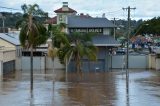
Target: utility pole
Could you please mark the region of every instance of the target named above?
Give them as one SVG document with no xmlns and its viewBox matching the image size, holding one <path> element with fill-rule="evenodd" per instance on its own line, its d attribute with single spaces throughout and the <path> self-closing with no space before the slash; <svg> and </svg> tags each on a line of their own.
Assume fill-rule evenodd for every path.
<svg viewBox="0 0 160 106">
<path fill-rule="evenodd" d="M 130 12 L 131 10 L 135 10 L 137 8 L 132 8 L 129 6 L 126 8 L 121 8 L 124 10 L 128 10 L 128 29 L 127 42 L 127 56 L 126 67 L 128 71 L 129 66 L 128 62 L 129 64 L 128 58 L 129 60 L 129 55 L 128 57 L 129 53 L 129 43 L 130 29 L 130 20 L 131 22 L 130 16 Z"/>
<path fill-rule="evenodd" d="M 114 34 L 114 39 L 116 39 L 116 27 L 114 27 L 114 33 L 113 36 Z M 115 26 L 116 24 L 116 19 L 119 19 L 117 18 L 111 18 L 114 20 L 113 23 Z"/>
<path fill-rule="evenodd" d="M 127 96 L 126 100 L 129 102 L 129 97 L 128 99 L 129 93 L 129 69 L 128 71 L 129 65 L 129 43 L 130 29 L 130 20 L 131 22 L 130 17 L 130 12 L 131 10 L 135 10 L 137 8 L 132 8 L 129 6 L 126 8 L 121 8 L 124 10 L 128 10 L 128 29 L 127 42 L 127 54 L 126 67 L 126 92 Z M 128 104 L 129 104 L 130 103 L 128 103 Z"/>
</svg>

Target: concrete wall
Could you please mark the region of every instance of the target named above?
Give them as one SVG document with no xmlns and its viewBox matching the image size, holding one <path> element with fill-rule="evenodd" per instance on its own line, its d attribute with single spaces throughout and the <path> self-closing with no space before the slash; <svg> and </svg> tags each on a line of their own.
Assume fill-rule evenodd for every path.
<svg viewBox="0 0 160 106">
<path fill-rule="evenodd" d="M 147 55 L 129 55 L 129 68 L 139 68 L 137 69 L 141 68 L 145 68 L 143 69 L 148 68 L 149 68 L 149 56 Z M 112 59 L 110 64 L 110 68 L 125 68 L 126 66 L 126 55 L 116 55 L 109 57 Z"/>
<path fill-rule="evenodd" d="M 149 64 L 150 67 L 149 68 L 157 70 L 160 70 L 160 58 L 157 58 L 155 54 L 152 54 L 150 55 L 149 56 L 150 59 L 149 60 L 150 66 Z"/>
<path fill-rule="evenodd" d="M 0 59 L 1 61 L 6 62 L 11 61 L 16 59 L 16 54 L 15 50 L 8 50 L 6 51 L 0 51 Z"/>
<path fill-rule="evenodd" d="M 54 69 L 64 69 L 66 67 L 64 65 L 60 63 L 58 58 L 54 58 Z M 46 69 L 53 69 L 53 62 L 51 58 L 47 57 L 46 60 Z"/>
<path fill-rule="evenodd" d="M 3 78 L 3 61 L 0 61 L 0 79 Z"/>
<path fill-rule="evenodd" d="M 149 68 L 154 69 L 156 69 L 156 55 L 149 55 L 149 64 L 150 62 Z"/>
<path fill-rule="evenodd" d="M 156 58 L 156 70 L 160 70 L 160 58 Z"/>
<path fill-rule="evenodd" d="M 3 46 L 16 49 L 14 45 L 2 39 L 0 39 L 0 46 Z"/>
<path fill-rule="evenodd" d="M 51 58 L 47 57 L 34 57 L 33 60 L 33 69 L 36 70 L 53 69 L 53 62 Z M 25 70 L 30 70 L 30 57 L 28 57 L 22 56 L 21 58 L 17 58 L 17 59 L 16 63 L 17 61 L 16 69 L 18 70 L 22 70 L 20 69 Z M 55 57 L 54 62 L 54 69 L 64 69 L 65 67 L 61 64 L 60 63 L 57 57 L 56 59 Z"/>
<path fill-rule="evenodd" d="M 43 71 L 45 67 L 43 66 L 45 66 L 44 61 L 44 57 L 34 57 L 33 60 L 33 69 L 35 70 L 39 70 L 43 69 Z M 22 57 L 21 63 L 22 69 L 23 70 L 30 70 L 30 66 L 31 68 L 30 63 L 30 57 Z"/>
</svg>

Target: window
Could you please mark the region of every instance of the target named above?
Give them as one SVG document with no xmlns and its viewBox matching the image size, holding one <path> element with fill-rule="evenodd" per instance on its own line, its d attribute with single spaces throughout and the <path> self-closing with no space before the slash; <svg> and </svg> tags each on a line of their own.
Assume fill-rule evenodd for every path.
<svg viewBox="0 0 160 106">
<path fill-rule="evenodd" d="M 62 15 L 59 15 L 59 21 L 62 21 Z"/>
</svg>

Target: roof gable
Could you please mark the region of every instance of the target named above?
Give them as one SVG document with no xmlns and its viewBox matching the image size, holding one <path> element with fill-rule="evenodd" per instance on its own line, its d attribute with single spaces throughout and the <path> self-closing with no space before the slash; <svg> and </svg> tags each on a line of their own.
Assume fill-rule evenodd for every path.
<svg viewBox="0 0 160 106">
<path fill-rule="evenodd" d="M 63 8 L 64 7 L 60 8 L 54 11 L 56 13 L 77 13 L 77 11 L 75 11 L 75 10 L 68 7 L 67 6 L 68 10 L 66 11 L 64 11 Z"/>
<path fill-rule="evenodd" d="M 49 19 L 44 22 L 47 24 L 57 24 L 57 16 L 54 17 Z"/>
</svg>

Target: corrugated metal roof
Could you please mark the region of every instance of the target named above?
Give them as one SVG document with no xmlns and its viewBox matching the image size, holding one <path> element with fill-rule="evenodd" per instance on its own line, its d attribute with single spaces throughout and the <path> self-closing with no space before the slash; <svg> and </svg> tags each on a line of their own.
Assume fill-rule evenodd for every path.
<svg viewBox="0 0 160 106">
<path fill-rule="evenodd" d="M 12 44 L 17 46 L 20 45 L 19 36 L 19 34 L 15 34 L 7 33 L 0 33 L 0 38 Z"/>
<path fill-rule="evenodd" d="M 93 37 L 92 41 L 95 46 L 119 46 L 122 45 L 111 36 L 107 35 L 97 35 Z"/>
<path fill-rule="evenodd" d="M 98 18 L 88 17 L 74 16 L 69 16 L 68 19 L 68 27 L 71 28 L 107 28 L 116 27 L 113 23 L 106 18 Z"/>
</svg>

